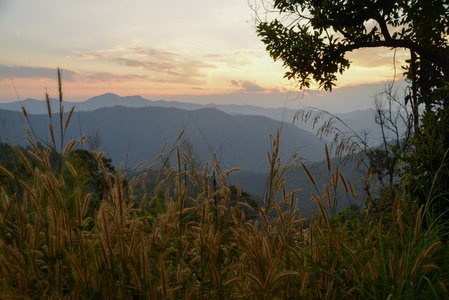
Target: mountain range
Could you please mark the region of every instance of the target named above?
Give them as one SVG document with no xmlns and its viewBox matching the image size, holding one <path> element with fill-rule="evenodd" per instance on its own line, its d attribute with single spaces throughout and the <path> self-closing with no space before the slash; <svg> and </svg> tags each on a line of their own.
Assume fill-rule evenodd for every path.
<svg viewBox="0 0 449 300">
<path fill-rule="evenodd" d="M 77 139 L 84 135 L 92 138 L 96 136 L 101 139 L 101 148 L 114 164 L 127 163 L 130 168 L 144 160 L 151 162 L 160 154 L 161 146 L 167 141 L 169 146 L 188 141 L 200 162 L 214 160 L 213 153 L 224 169 L 239 167 L 254 172 L 265 172 L 268 167 L 266 151 L 272 147 L 272 141 L 278 129 L 281 129 L 281 156 L 287 158 L 296 153 L 307 161 L 316 161 L 324 159 L 324 142 L 311 133 L 290 124 L 280 122 L 263 116 L 231 115 L 214 108 L 206 108 L 189 111 L 176 108 L 152 107 L 133 108 L 118 106 L 97 109 L 93 111 L 75 112 L 65 133 L 65 141 L 71 138 Z M 0 129 L 2 141 L 24 144 L 25 124 L 40 141 L 49 143 L 50 139 L 48 127 L 50 121 L 47 115 L 39 114 L 28 114 L 29 124 L 20 112 L 1 110 L 0 115 L 3 124 Z M 60 133 L 54 113 L 52 121 L 58 146 Z M 178 142 L 177 138 L 183 130 L 183 135 Z"/>
<path fill-rule="evenodd" d="M 286 108 L 266 108 L 248 105 L 216 104 L 212 103 L 204 105 L 200 104 L 181 102 L 160 100 L 154 101 L 148 100 L 140 96 L 129 96 L 123 97 L 110 93 L 105 94 L 93 97 L 83 102 L 68 102 L 64 101 L 64 111 L 69 111 L 74 105 L 77 112 L 85 112 L 107 107 L 122 106 L 132 108 L 155 107 L 177 108 L 190 111 L 205 108 L 216 108 L 230 115 L 255 115 L 264 116 L 274 120 L 292 124 L 302 129 L 315 133 L 320 124 L 324 124 L 324 121 L 313 126 L 311 123 L 305 123 L 300 120 L 294 120 L 298 110 Z M 368 139 L 368 143 L 372 146 L 377 144 L 381 139 L 381 129 L 375 124 L 374 112 L 371 108 L 366 110 L 359 110 L 348 113 L 337 114 L 325 113 L 324 120 L 334 117 L 336 121 L 333 125 L 341 131 L 351 135 L 355 134 Z M 0 103 L 0 109 L 15 111 L 22 111 L 22 104 L 29 114 L 47 114 L 47 106 L 40 100 L 28 98 L 20 102 Z M 59 111 L 59 101 L 56 99 L 50 99 L 52 111 Z"/>
</svg>

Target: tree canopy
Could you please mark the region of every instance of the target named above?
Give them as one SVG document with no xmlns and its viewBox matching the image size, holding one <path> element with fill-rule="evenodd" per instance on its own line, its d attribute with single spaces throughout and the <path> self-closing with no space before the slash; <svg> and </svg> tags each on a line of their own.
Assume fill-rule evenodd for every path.
<svg viewBox="0 0 449 300">
<path fill-rule="evenodd" d="M 260 21 L 257 27 L 257 32 L 262 38 L 271 57 L 276 60 L 282 60 L 285 67 L 289 69 L 284 76 L 290 79 L 298 80 L 301 88 L 309 88 L 311 80 L 315 80 L 323 89 L 331 90 L 337 79 L 336 75 L 343 72 L 350 67 L 350 62 L 347 57 L 347 53 L 362 48 L 385 47 L 399 49 L 408 49 L 419 58 L 430 63 L 437 72 L 442 75 L 444 81 L 448 81 L 449 75 L 449 62 L 448 35 L 449 21 L 449 0 L 293 0 L 274 0 L 273 9 L 279 13 L 274 20 Z"/>
<path fill-rule="evenodd" d="M 391 49 L 405 49 L 410 51 L 410 58 L 403 67 L 410 86 L 404 98 L 404 106 L 410 105 L 413 110 L 413 134 L 407 138 L 413 149 L 410 154 L 399 153 L 405 167 L 401 179 L 405 194 L 411 202 L 417 202 L 420 207 L 429 207 L 442 222 L 449 221 L 449 141 L 449 0 L 272 0 L 271 5 L 261 0 L 266 11 L 266 21 L 259 20 L 256 31 L 266 45 L 266 49 L 273 59 L 282 61 L 287 71 L 284 77 L 298 81 L 300 88 L 310 88 L 312 81 L 317 82 L 322 89 L 331 90 L 337 79 L 337 74 L 342 73 L 350 67 L 351 63 L 347 56 L 349 52 L 359 49 L 385 47 Z M 419 110 L 419 105 L 425 105 L 425 110 Z M 274 11 L 275 18 L 269 19 Z"/>
</svg>

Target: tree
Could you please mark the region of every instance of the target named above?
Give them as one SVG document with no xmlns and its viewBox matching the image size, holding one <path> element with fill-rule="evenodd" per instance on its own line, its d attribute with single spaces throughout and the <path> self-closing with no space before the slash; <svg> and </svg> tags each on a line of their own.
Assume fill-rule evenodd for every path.
<svg viewBox="0 0 449 300">
<path fill-rule="evenodd" d="M 0 172 L 0 190 L 11 196 L 15 194 L 20 198 L 23 191 L 23 187 L 20 183 L 20 180 L 25 181 L 29 180 L 31 176 L 27 170 L 25 164 L 18 153 L 19 150 L 23 154 L 26 159 L 30 159 L 29 155 L 25 149 L 19 146 L 15 147 L 10 145 L 6 143 L 0 142 L 0 166 L 4 169 L 8 170 L 12 177 L 8 175 L 3 172 Z"/>
<path fill-rule="evenodd" d="M 403 157 L 412 152 L 411 134 L 413 130 L 414 121 L 413 114 L 403 102 L 396 89 L 393 89 L 393 84 L 388 84 L 384 91 L 375 96 L 374 106 L 375 122 L 379 126 L 381 134 L 380 143 L 376 147 L 366 150 L 369 166 L 370 173 L 374 174 L 377 181 L 375 186 L 378 191 L 374 193 L 371 199 L 372 208 L 371 210 L 374 215 L 378 215 L 380 213 L 391 212 L 397 195 L 401 195 L 401 186 L 402 176 L 404 169 Z M 368 184 L 365 189 L 367 193 L 371 193 L 369 190 L 370 186 Z"/>
<path fill-rule="evenodd" d="M 288 79 L 298 79 L 301 88 L 309 88 L 312 79 L 316 81 L 321 87 L 327 90 L 331 90 L 337 79 L 335 74 L 343 72 L 350 67 L 350 62 L 346 56 L 347 53 L 357 49 L 379 47 L 385 47 L 399 49 L 409 49 L 413 55 L 415 60 L 410 62 L 410 66 L 416 67 L 417 63 L 416 59 L 426 61 L 429 68 L 433 67 L 447 82 L 449 75 L 449 51 L 447 41 L 449 19 L 448 0 L 325 0 L 274 0 L 273 9 L 280 13 L 280 17 L 271 21 L 258 22 L 257 31 L 266 45 L 266 49 L 275 60 L 280 59 L 289 70 L 285 75 Z"/>
<path fill-rule="evenodd" d="M 247 220 L 253 220 L 257 219 L 257 214 L 259 207 L 259 205 L 256 200 L 252 199 L 252 196 L 248 193 L 242 190 L 241 190 L 235 186 L 232 185 L 229 187 L 231 192 L 231 197 L 233 200 L 234 204 L 243 203 L 244 203 L 250 207 L 250 208 L 244 206 L 240 206 L 241 211 L 244 213 L 246 221 Z"/>
<path fill-rule="evenodd" d="M 70 182 L 73 185 L 80 184 L 85 187 L 87 192 L 91 192 L 95 198 L 101 200 L 105 197 L 104 192 L 108 187 L 106 177 L 109 174 L 115 174 L 115 168 L 111 163 L 111 159 L 103 156 L 100 158 L 94 153 L 86 150 L 76 149 L 69 153 L 68 160 L 79 173 L 77 180 L 81 180 L 81 183 Z M 68 169 L 64 177 L 73 181 L 76 179 L 72 176 L 71 177 Z M 98 160 L 101 159 L 101 164 Z"/>
<path fill-rule="evenodd" d="M 427 205 L 430 198 L 434 199 L 431 209 L 438 214 L 446 212 L 449 207 L 449 170 L 447 166 L 447 155 L 449 151 L 449 72 L 449 49 L 448 44 L 449 0 L 273 0 L 272 9 L 279 14 L 274 20 L 259 21 L 257 31 L 272 58 L 281 61 L 288 70 L 285 74 L 286 78 L 299 81 L 299 88 L 309 88 L 313 79 L 322 88 L 330 91 L 335 84 L 338 73 L 342 73 L 351 66 L 346 54 L 354 50 L 366 48 L 385 47 L 392 49 L 409 49 L 410 58 L 403 67 L 411 87 L 410 92 L 404 99 L 405 104 L 411 106 L 415 122 L 413 135 L 410 139 L 414 150 L 412 154 L 403 157 L 410 168 L 403 175 L 407 186 L 420 188 L 409 191 L 411 196 L 415 198 L 420 206 Z M 425 105 L 425 111 L 420 119 L 418 112 L 419 105 Z M 427 193 L 437 191 L 438 197 Z M 436 176 L 429 179 L 421 179 L 430 176 Z"/>
</svg>

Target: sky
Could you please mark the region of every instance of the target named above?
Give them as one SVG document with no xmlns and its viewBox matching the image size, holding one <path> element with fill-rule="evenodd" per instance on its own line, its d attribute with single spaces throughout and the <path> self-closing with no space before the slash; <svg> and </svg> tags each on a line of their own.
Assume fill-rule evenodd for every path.
<svg viewBox="0 0 449 300">
<path fill-rule="evenodd" d="M 312 106 L 342 112 L 372 107 L 373 96 L 382 90 L 385 83 L 394 79 L 400 84 L 400 62 L 407 58 L 406 53 L 400 51 L 395 53 L 388 49 L 364 49 L 349 54 L 353 66 L 337 80 L 337 85 L 332 93 L 312 90 L 301 93 L 295 89 L 295 84 L 283 78 L 284 70 L 281 62 L 274 62 L 267 53 L 254 28 L 254 0 L 229 0 L 225 1 L 197 0 L 184 1 L 178 0 L 76 0 L 0 0 L 0 102 L 9 102 L 27 98 L 44 99 L 46 90 L 53 97 L 57 97 L 57 67 L 62 69 L 64 99 L 68 101 L 84 101 L 91 97 L 110 92 L 123 96 L 139 95 L 150 100 L 172 100 L 198 103 L 239 104 L 248 104 L 266 107 L 283 107 Z"/>
</svg>

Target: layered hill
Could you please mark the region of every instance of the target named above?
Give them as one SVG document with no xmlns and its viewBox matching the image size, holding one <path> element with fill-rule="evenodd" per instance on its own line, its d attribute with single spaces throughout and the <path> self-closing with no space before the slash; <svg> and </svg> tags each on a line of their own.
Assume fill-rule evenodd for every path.
<svg viewBox="0 0 449 300">
<path fill-rule="evenodd" d="M 211 103 L 205 105 L 185 102 L 181 102 L 160 100 L 154 101 L 148 100 L 140 96 L 129 96 L 123 97 L 110 93 L 105 94 L 93 97 L 83 102 L 68 102 L 64 101 L 64 110 L 69 111 L 74 105 L 77 112 L 88 111 L 92 111 L 101 108 L 120 106 L 132 108 L 156 107 L 177 108 L 187 110 L 195 110 L 203 108 L 216 108 L 231 115 L 243 115 L 264 116 L 277 121 L 293 124 L 302 129 L 312 132 L 316 132 L 316 126 L 314 130 L 311 124 L 307 124 L 298 120 L 293 122 L 298 109 L 280 108 L 266 108 L 248 105 L 222 104 L 217 104 Z M 375 123 L 373 109 L 366 110 L 334 115 L 336 121 L 334 124 L 338 129 L 351 135 L 355 133 L 363 137 L 367 137 L 370 145 L 375 145 L 380 141 L 381 133 L 380 129 Z M 16 111 L 22 111 L 22 104 L 30 114 L 47 114 L 47 107 L 43 100 L 27 99 L 21 102 L 0 103 L 0 109 Z M 56 99 L 51 99 L 51 106 L 53 111 L 59 111 L 59 101 Z M 324 120 L 333 116 L 329 114 L 324 116 Z"/>
<path fill-rule="evenodd" d="M 296 153 L 306 161 L 318 161 L 324 159 L 324 143 L 312 134 L 288 123 L 284 123 L 261 116 L 237 115 L 231 115 L 214 108 L 208 108 L 189 111 L 175 108 L 151 107 L 132 108 L 119 106 L 115 106 L 91 111 L 77 112 L 73 115 L 70 124 L 65 133 L 65 141 L 71 138 L 77 139 L 82 135 L 101 137 L 101 147 L 112 160 L 114 164 L 127 163 L 128 167 L 132 167 L 145 159 L 151 162 L 159 155 L 162 145 L 167 141 L 169 147 L 187 140 L 199 162 L 214 160 L 213 154 L 224 169 L 239 167 L 252 172 L 262 173 L 268 170 L 267 152 L 272 146 L 272 140 L 279 128 L 281 133 L 281 143 L 280 154 L 283 158 L 287 159 Z M 25 124 L 43 142 L 49 142 L 50 138 L 48 130 L 49 119 L 47 115 L 41 115 L 29 114 L 29 124 L 22 114 L 17 112 L 2 110 L 0 115 L 3 125 L 0 129 L 1 141 L 24 144 Z M 53 126 L 57 129 L 57 116 L 53 115 Z M 184 134 L 178 142 L 179 135 L 184 129 Z M 55 130 L 55 136 L 60 137 L 59 131 Z"/>
</svg>

